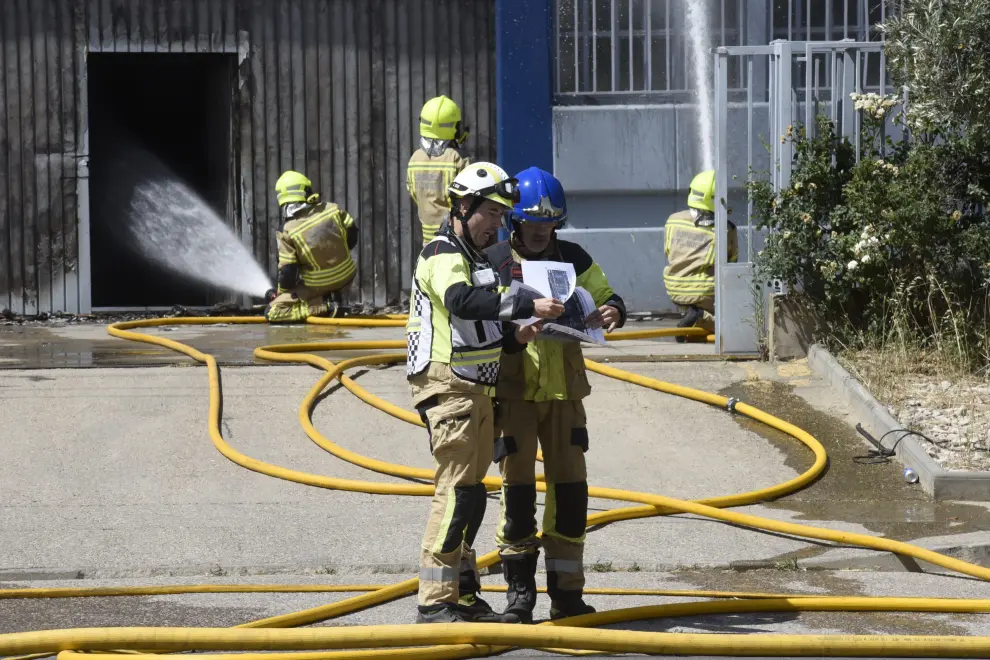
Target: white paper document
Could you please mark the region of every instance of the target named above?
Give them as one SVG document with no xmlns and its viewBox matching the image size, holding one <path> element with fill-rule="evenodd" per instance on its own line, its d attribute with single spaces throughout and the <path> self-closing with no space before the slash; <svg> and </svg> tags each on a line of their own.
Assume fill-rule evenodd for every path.
<svg viewBox="0 0 990 660">
<path fill-rule="evenodd" d="M 510 294 L 526 296 L 532 299 L 545 298 L 555 298 L 564 303 L 565 311 L 558 319 L 546 320 L 538 339 L 545 339 L 561 341 L 579 341 L 602 345 L 606 344 L 603 328 L 588 329 L 584 320 L 598 309 L 592 297 L 585 289 L 576 286 L 576 277 L 572 263 L 537 261 L 523 261 L 522 266 L 523 282 L 513 281 L 510 287 Z M 537 317 L 516 321 L 520 326 L 527 326 L 539 321 Z"/>
<path fill-rule="evenodd" d="M 576 276 L 573 264 L 564 262 L 542 261 L 532 261 L 528 260 L 522 262 L 523 283 L 542 293 L 542 297 L 555 298 L 562 302 L 567 301 L 572 294 L 576 285 Z"/>
<path fill-rule="evenodd" d="M 589 293 L 581 287 L 576 287 L 572 295 L 564 303 L 565 309 L 564 313 L 556 319 L 546 321 L 539 336 L 540 339 L 552 339 L 562 341 L 580 341 L 602 345 L 606 344 L 603 328 L 589 329 L 584 320 L 598 309 Z"/>
</svg>

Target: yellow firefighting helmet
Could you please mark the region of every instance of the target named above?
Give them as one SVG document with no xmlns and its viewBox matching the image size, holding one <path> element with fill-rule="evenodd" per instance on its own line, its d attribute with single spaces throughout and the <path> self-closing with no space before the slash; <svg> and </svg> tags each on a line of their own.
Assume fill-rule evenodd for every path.
<svg viewBox="0 0 990 660">
<path fill-rule="evenodd" d="M 478 162 L 467 166 L 456 176 L 448 190 L 449 196 L 453 199 L 470 196 L 491 200 L 507 208 L 512 208 L 513 204 L 519 199 L 519 191 L 517 179 L 510 177 L 501 167 L 489 162 Z"/>
<path fill-rule="evenodd" d="M 707 170 L 696 175 L 691 182 L 688 203 L 689 207 L 713 213 L 715 212 L 714 198 L 715 196 L 715 174 L 714 170 Z"/>
<path fill-rule="evenodd" d="M 461 111 L 455 102 L 444 95 L 429 99 L 424 105 L 420 114 L 420 136 L 447 141 L 456 139 L 458 130 L 458 125 L 461 121 Z"/>
<path fill-rule="evenodd" d="M 275 189 L 278 203 L 280 207 L 290 203 L 301 203 L 309 201 L 314 197 L 312 190 L 312 182 L 304 175 L 298 172 L 289 170 L 283 173 L 276 182 Z"/>
</svg>

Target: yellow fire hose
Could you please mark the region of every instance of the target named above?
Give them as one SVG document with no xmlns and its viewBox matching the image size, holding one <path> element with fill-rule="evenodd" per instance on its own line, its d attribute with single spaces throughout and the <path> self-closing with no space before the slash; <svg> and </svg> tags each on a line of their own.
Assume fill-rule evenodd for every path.
<svg viewBox="0 0 990 660">
<path fill-rule="evenodd" d="M 613 610 L 530 626 L 497 624 L 457 624 L 360 626 L 289 630 L 274 630 L 317 623 L 415 593 L 419 580 L 412 578 L 393 585 L 204 585 L 0 590 L 0 599 L 154 595 L 188 593 L 367 592 L 335 603 L 226 628 L 105 628 L 54 630 L 0 635 L 0 655 L 60 653 L 60 660 L 119 660 L 121 649 L 139 649 L 143 652 L 198 651 L 281 651 L 277 653 L 199 655 L 206 660 L 316 660 L 348 658 L 465 658 L 503 652 L 516 647 L 580 654 L 596 652 L 670 654 L 935 657 L 990 657 L 990 637 L 776 635 L 655 633 L 584 628 L 653 618 L 733 613 L 827 611 L 990 612 L 990 599 L 828 597 L 734 592 L 618 589 L 587 589 L 585 593 L 684 596 L 725 599 Z M 828 460 L 824 449 L 809 433 L 751 406 L 736 402 L 734 411 L 787 433 L 810 448 L 816 457 L 810 470 L 786 482 L 753 492 L 689 501 L 610 488 L 590 487 L 589 496 L 640 504 L 589 515 L 588 526 L 623 520 L 685 512 L 752 528 L 894 552 L 985 580 L 990 578 L 990 570 L 905 543 L 872 536 L 811 527 L 722 510 L 772 499 L 800 490 L 822 473 Z M 320 342 L 266 346 L 255 349 L 255 356 L 270 361 L 311 364 L 327 371 L 301 402 L 299 420 L 310 439 L 325 450 L 349 462 L 391 476 L 432 480 L 433 471 L 377 461 L 342 448 L 319 433 L 310 420 L 318 396 L 333 379 L 374 407 L 410 423 L 422 425 L 418 416 L 370 394 L 342 372 L 353 367 L 404 361 L 405 353 L 363 356 L 335 364 L 310 352 L 405 348 L 405 341 Z M 220 433 L 221 390 L 215 358 L 174 340 L 132 331 L 154 326 L 265 323 L 263 317 L 161 318 L 109 325 L 111 336 L 166 347 L 208 366 L 210 398 L 208 430 L 215 447 L 230 460 L 248 469 L 291 481 L 329 489 L 381 494 L 433 496 L 432 484 L 402 484 L 341 479 L 291 470 L 254 459 L 229 446 Z M 725 397 L 656 380 L 586 360 L 588 369 L 609 377 L 724 408 L 731 405 Z M 371 318 L 309 319 L 312 324 L 357 327 L 403 327 L 404 315 Z M 668 329 L 612 333 L 608 340 L 705 334 L 701 329 Z M 480 569 L 499 562 L 494 551 L 478 559 Z M 485 479 L 488 490 L 500 488 L 500 478 Z M 328 651 L 324 649 L 378 649 L 369 651 Z M 506 587 L 486 587 L 485 591 L 504 591 Z"/>
</svg>

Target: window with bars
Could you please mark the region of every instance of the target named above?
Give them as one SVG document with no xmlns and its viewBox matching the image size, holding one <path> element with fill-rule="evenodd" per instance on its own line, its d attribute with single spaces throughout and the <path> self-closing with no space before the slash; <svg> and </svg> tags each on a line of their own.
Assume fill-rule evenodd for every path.
<svg viewBox="0 0 990 660">
<path fill-rule="evenodd" d="M 772 38 L 796 41 L 826 41 L 848 39 L 859 41 L 871 41 L 879 39 L 874 26 L 884 21 L 890 8 L 900 3 L 895 0 L 772 0 Z"/>
<path fill-rule="evenodd" d="M 878 39 L 873 26 L 882 21 L 896 0 L 555 0 L 555 89 L 559 103 L 592 102 L 595 97 L 608 97 L 608 102 L 631 102 L 645 95 L 652 102 L 673 102 L 688 97 L 695 91 L 691 38 L 686 16 L 686 2 L 705 2 L 704 52 L 707 58 L 711 48 L 726 45 L 765 45 L 776 39 L 821 41 L 849 38 L 861 41 Z M 744 91 L 748 84 L 748 67 L 744 67 L 741 58 L 732 58 L 728 73 L 730 90 Z"/>
</svg>

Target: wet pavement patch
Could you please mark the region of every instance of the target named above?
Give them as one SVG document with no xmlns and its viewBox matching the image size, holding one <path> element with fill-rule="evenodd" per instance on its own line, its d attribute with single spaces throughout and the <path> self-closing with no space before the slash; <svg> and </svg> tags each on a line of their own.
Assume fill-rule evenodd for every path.
<svg viewBox="0 0 990 660">
<path fill-rule="evenodd" d="M 268 616 L 266 610 L 240 607 L 195 606 L 192 598 L 181 604 L 173 597 L 139 596 L 127 597 L 8 600 L 0 600 L 0 634 L 48 629 L 131 626 L 208 627 L 229 627 Z"/>
<path fill-rule="evenodd" d="M 869 456 L 871 448 L 847 423 L 814 408 L 784 383 L 767 380 L 748 380 L 731 385 L 720 392 L 721 396 L 734 397 L 807 431 L 824 446 L 829 460 L 826 472 L 816 482 L 800 491 L 763 506 L 798 512 L 797 520 L 815 521 L 834 520 L 860 524 L 875 534 L 900 540 L 957 534 L 990 529 L 990 511 L 983 506 L 950 502 L 933 502 L 918 485 L 904 482 L 901 464 L 894 459 L 882 463 Z M 813 453 L 799 441 L 775 429 L 741 415 L 734 417 L 743 428 L 764 436 L 784 454 L 786 465 L 799 472 L 807 470 L 813 463 Z"/>
<path fill-rule="evenodd" d="M 763 613 L 702 617 L 690 619 L 670 619 L 671 629 L 688 629 L 700 626 L 712 626 L 703 630 L 714 632 L 744 632 L 730 629 L 745 622 L 758 626 L 766 623 L 761 617 L 769 617 L 770 622 L 794 620 L 811 629 L 822 631 L 841 631 L 845 634 L 881 635 L 969 635 L 970 631 L 965 624 L 973 624 L 985 620 L 985 614 L 961 614 L 874 612 L 835 612 Z M 854 573 L 829 571 L 786 571 L 765 569 L 740 573 L 732 571 L 684 570 L 672 573 L 672 577 L 679 583 L 685 582 L 704 590 L 755 592 L 820 596 L 870 596 Z M 761 627 L 750 632 L 766 632 Z"/>
<path fill-rule="evenodd" d="M 107 334 L 106 326 L 93 324 L 77 325 L 24 325 L 0 326 L 0 369 L 39 369 L 181 365 L 196 364 L 191 358 L 162 347 L 115 338 Z M 228 366 L 271 365 L 276 363 L 254 359 L 254 348 L 265 344 L 298 343 L 338 340 L 348 336 L 348 332 L 332 327 L 307 324 L 291 325 L 232 325 L 219 324 L 210 326 L 169 326 L 140 330 L 146 333 L 180 341 L 215 356 L 219 364 Z"/>
</svg>

